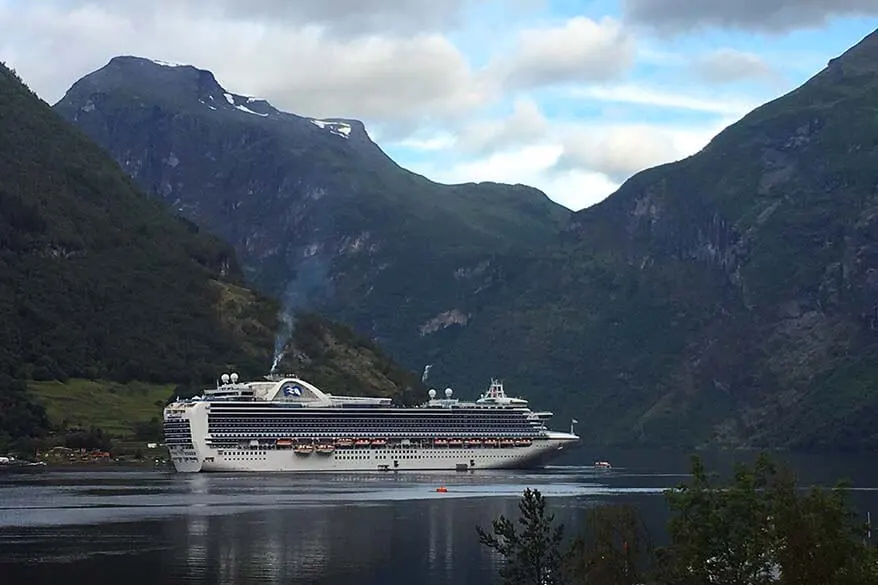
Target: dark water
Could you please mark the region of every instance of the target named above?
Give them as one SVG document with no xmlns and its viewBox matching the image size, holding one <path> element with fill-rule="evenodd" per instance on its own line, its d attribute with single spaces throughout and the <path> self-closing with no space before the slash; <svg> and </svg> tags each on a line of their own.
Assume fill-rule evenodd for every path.
<svg viewBox="0 0 878 585">
<path fill-rule="evenodd" d="M 606 502 L 627 502 L 637 505 L 657 541 L 667 516 L 662 490 L 685 480 L 689 460 L 685 454 L 620 452 L 599 454 L 612 460 L 615 469 L 603 472 L 572 456 L 541 472 L 507 472 L 319 475 L 271 474 L 186 475 L 156 470 L 0 470 L 0 584 L 61 583 L 72 585 L 99 583 L 146 584 L 208 583 L 299 584 L 401 584 L 490 583 L 496 573 L 496 560 L 478 543 L 474 526 L 486 526 L 499 514 L 515 515 L 518 498 L 526 486 L 541 489 L 558 519 L 575 530 L 589 507 Z M 852 456 L 790 457 L 804 484 L 832 485 L 839 478 L 851 479 L 851 501 L 859 511 L 878 511 L 878 471 L 869 458 Z M 732 456 L 725 454 L 705 457 L 710 468 L 728 472 Z M 448 488 L 447 494 L 434 491 L 440 484 Z"/>
</svg>

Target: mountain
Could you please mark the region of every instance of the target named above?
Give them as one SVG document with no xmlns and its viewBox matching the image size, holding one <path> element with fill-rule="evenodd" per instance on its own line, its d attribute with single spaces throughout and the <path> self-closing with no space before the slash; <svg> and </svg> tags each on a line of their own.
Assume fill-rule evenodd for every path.
<svg viewBox="0 0 878 585">
<path fill-rule="evenodd" d="M 768 446 L 807 449 L 874 448 L 878 443 L 878 260 L 878 33 L 872 34 L 794 92 L 761 107 L 715 137 L 700 153 L 635 175 L 603 203 L 575 214 L 558 245 L 532 255 L 496 296 L 501 302 L 471 320 L 472 328 L 457 343 L 454 361 L 490 345 L 480 331 L 517 341 L 480 360 L 486 369 L 514 372 L 517 385 L 542 387 L 565 412 L 575 413 L 587 438 L 607 442 L 676 445 Z"/>
<path fill-rule="evenodd" d="M 0 430 L 15 435 L 44 424 L 45 416 L 24 396 L 21 380 L 75 377 L 183 381 L 206 378 L 230 363 L 245 371 L 262 371 L 271 358 L 276 306 L 242 287 L 242 278 L 231 246 L 201 232 L 192 222 L 172 216 L 158 203 L 142 194 L 104 151 L 63 120 L 25 86 L 10 69 L 0 65 L 0 289 L 0 399 L 3 403 Z"/>
<path fill-rule="evenodd" d="M 346 118 L 314 119 L 279 111 L 263 99 L 238 95 L 225 90 L 209 71 L 134 57 L 119 57 L 75 83 L 54 108 L 108 150 L 137 183 L 180 214 L 234 246 L 250 281 L 266 293 L 280 297 L 287 308 L 309 308 L 350 324 L 378 342 L 409 367 L 418 368 L 445 341 L 436 339 L 439 331 L 453 336 L 484 303 L 491 301 L 483 294 L 499 258 L 548 243 L 571 214 L 533 188 L 485 183 L 448 186 L 434 183 L 397 165 L 369 137 L 363 124 Z"/>
<path fill-rule="evenodd" d="M 106 152 L 35 96 L 10 69 L 0 64 L 0 323 L 0 450 L 10 438 L 42 433 L 50 425 L 44 410 L 27 390 L 27 381 L 77 378 L 121 382 L 135 380 L 193 387 L 214 381 L 218 373 L 234 369 L 247 378 L 264 375 L 272 362 L 279 304 L 247 287 L 233 248 L 143 193 Z M 416 375 L 401 369 L 370 342 L 360 339 L 344 326 L 304 314 L 302 331 L 297 332 L 293 365 L 324 383 L 343 382 L 343 389 L 353 387 L 368 394 L 405 396 L 406 389 L 419 387 Z M 68 409 L 74 411 L 79 403 L 73 399 Z"/>
<path fill-rule="evenodd" d="M 263 287 L 277 289 L 293 273 L 291 292 L 307 299 L 309 292 L 337 316 L 372 338 L 388 339 L 387 348 L 410 367 L 432 362 L 431 375 L 470 394 L 479 381 L 502 375 L 509 391 L 555 411 L 557 428 L 573 417 L 588 444 L 866 449 L 878 445 L 873 421 L 878 411 L 878 223 L 878 35 L 872 34 L 791 93 L 761 107 L 724 131 L 693 157 L 638 173 L 603 203 L 566 218 L 534 191 L 497 185 L 440 187 L 396 167 L 349 121 L 335 120 L 342 137 L 305 119 L 245 105 L 246 98 L 219 96 L 211 74 L 191 68 L 169 68 L 134 59 L 119 59 L 76 84 L 56 108 L 110 150 L 134 178 L 212 232 L 233 243 Z"/>
<path fill-rule="evenodd" d="M 395 404 L 421 404 L 426 398 L 426 389 L 419 378 L 409 370 L 402 368 L 372 341 L 356 333 L 348 326 L 327 320 L 314 313 L 298 312 L 284 363 L 285 371 L 295 373 L 329 391 L 339 393 L 341 388 L 347 394 L 362 396 L 384 396 L 393 398 Z"/>
</svg>

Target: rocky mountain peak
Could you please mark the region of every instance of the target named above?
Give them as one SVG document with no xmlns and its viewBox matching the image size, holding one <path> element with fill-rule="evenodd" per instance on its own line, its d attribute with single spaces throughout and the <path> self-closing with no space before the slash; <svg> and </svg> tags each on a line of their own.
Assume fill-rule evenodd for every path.
<svg viewBox="0 0 878 585">
<path fill-rule="evenodd" d="M 172 63 L 135 56 L 115 56 L 103 67 L 82 78 L 71 88 L 70 92 L 92 89 L 102 91 L 125 90 L 132 91 L 150 87 L 157 92 L 167 91 L 173 89 L 180 93 L 187 93 L 191 96 L 199 96 L 212 93 L 221 95 L 224 90 L 211 72 L 188 65 Z"/>
<path fill-rule="evenodd" d="M 289 123 L 307 124 L 306 128 L 322 130 L 328 137 L 345 139 L 353 144 L 372 143 L 362 121 L 345 118 L 311 118 L 279 110 L 264 98 L 233 93 L 222 86 L 211 71 L 190 65 L 136 56 L 114 56 L 106 65 L 77 81 L 58 104 L 78 105 L 79 114 L 93 112 L 106 96 L 123 97 L 145 104 L 160 104 L 178 111 L 192 111 L 207 115 L 211 113 L 230 114 L 253 121 L 260 117 L 275 122 L 282 119 Z"/>
</svg>

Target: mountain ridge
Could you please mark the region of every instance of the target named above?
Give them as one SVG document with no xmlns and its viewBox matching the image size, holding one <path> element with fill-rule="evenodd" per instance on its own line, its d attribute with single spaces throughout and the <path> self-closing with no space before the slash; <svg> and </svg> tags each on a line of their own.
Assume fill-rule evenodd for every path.
<svg viewBox="0 0 878 585">
<path fill-rule="evenodd" d="M 76 401 L 104 385 L 111 394 L 131 381 L 154 395 L 157 387 L 170 384 L 191 392 L 215 381 L 219 372 L 234 370 L 251 379 L 269 373 L 277 333 L 279 303 L 248 287 L 232 247 L 144 193 L 104 150 L 35 95 L 11 69 L 0 63 L 0 321 L 0 453 L 11 443 L 52 432 L 48 447 L 65 442 L 63 421 L 50 421 L 31 383 L 56 380 L 65 383 L 52 390 L 53 399 Z M 346 327 L 312 315 L 300 315 L 307 327 L 293 337 L 302 370 L 325 382 L 351 384 L 367 394 L 405 395 L 418 383 L 415 375 L 399 367 L 373 344 L 358 337 Z M 106 413 L 107 421 L 120 414 L 119 429 L 144 413 Z M 160 417 L 162 404 L 147 403 L 156 413 L 140 423 Z M 60 403 L 53 412 L 77 407 Z M 30 453 L 35 443 L 23 441 Z"/>
<path fill-rule="evenodd" d="M 541 289 L 544 298 L 559 298 L 550 311 L 580 314 L 575 343 L 610 359 L 579 370 L 598 387 L 593 398 L 578 403 L 587 409 L 580 420 L 596 421 L 605 435 L 624 442 L 706 443 L 729 446 L 792 446 L 802 448 L 860 448 L 878 439 L 864 422 L 878 411 L 878 396 L 863 385 L 878 380 L 872 361 L 875 356 L 874 320 L 875 268 L 875 195 L 878 134 L 874 105 L 878 92 L 875 63 L 878 59 L 878 34 L 873 33 L 792 92 L 761 106 L 717 135 L 702 151 L 683 160 L 637 173 L 601 204 L 574 214 L 554 261 L 545 253 L 526 280 L 545 283 L 562 270 L 579 288 L 579 299 L 564 298 L 560 289 Z M 589 357 L 580 350 L 569 361 L 546 358 L 556 368 L 575 368 L 574 361 Z M 513 298 L 501 313 L 521 312 L 521 301 Z M 533 322 L 516 336 L 530 338 L 540 326 Z M 620 419 L 614 424 L 599 419 L 610 408 Z M 620 393 L 628 398 L 621 404 L 613 398 Z M 589 339 L 603 340 L 598 348 Z M 547 353 L 563 349 L 554 344 Z"/>
<path fill-rule="evenodd" d="M 485 289 L 484 275 L 499 256 L 549 241 L 571 213 L 534 188 L 493 183 L 441 185 L 400 167 L 363 133 L 360 141 L 352 123 L 351 138 L 345 138 L 342 126 L 320 128 L 312 119 L 268 109 L 254 115 L 235 108 L 243 100 L 216 84 L 213 75 L 191 67 L 166 67 L 142 58 L 118 58 L 74 84 L 54 108 L 106 148 L 139 185 L 181 214 L 235 246 L 250 280 L 266 293 L 281 297 L 289 309 L 306 308 L 348 323 L 380 343 L 412 369 L 419 370 L 436 343 L 422 332 L 465 327 L 466 315 L 481 302 L 477 292 Z"/>
<path fill-rule="evenodd" d="M 510 245 L 530 218 L 552 214 L 525 190 L 496 185 L 480 195 L 504 199 L 511 229 L 488 229 L 480 216 L 488 207 L 477 204 L 462 214 L 461 202 L 481 194 L 465 192 L 439 215 L 430 198 L 398 187 L 384 190 L 387 168 L 370 160 L 327 157 L 334 173 L 319 177 L 308 197 L 324 198 L 323 188 L 357 193 L 366 208 L 342 217 L 284 200 L 276 213 L 296 213 L 301 220 L 321 225 L 327 238 L 286 246 L 286 251 L 315 260 L 278 265 L 293 274 L 291 294 L 319 299 L 319 305 L 373 339 L 389 340 L 389 349 L 412 369 L 431 362 L 433 376 L 460 389 L 501 373 L 513 392 L 525 390 L 532 401 L 578 420 L 585 440 L 602 444 L 633 445 L 863 449 L 878 443 L 869 422 L 878 411 L 878 346 L 874 299 L 878 291 L 878 249 L 874 225 L 878 218 L 878 117 L 872 104 L 878 103 L 878 42 L 872 33 L 795 90 L 760 107 L 719 133 L 702 151 L 684 159 L 637 173 L 602 203 L 555 221 L 543 221 L 529 237 Z M 129 111 L 106 109 L 93 119 L 77 121 L 92 136 L 116 128 L 102 143 L 123 162 L 134 143 L 144 148 L 143 131 Z M 70 113 L 87 102 L 88 92 L 79 91 L 58 107 Z M 162 131 L 163 138 L 181 140 L 187 132 Z M 281 159 L 287 172 L 302 160 Z M 531 206 L 525 215 L 516 215 L 516 205 Z M 438 254 L 425 255 L 421 251 L 435 245 Z"/>
</svg>

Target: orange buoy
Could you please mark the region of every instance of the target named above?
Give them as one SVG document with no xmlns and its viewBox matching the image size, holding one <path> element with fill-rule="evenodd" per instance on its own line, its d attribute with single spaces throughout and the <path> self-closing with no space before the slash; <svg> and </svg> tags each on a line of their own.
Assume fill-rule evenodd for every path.
<svg viewBox="0 0 878 585">
<path fill-rule="evenodd" d="M 437 488 L 436 487 L 436 492 L 446 492 L 448 491 L 446 487 L 445 486 L 441 486 Z"/>
</svg>

